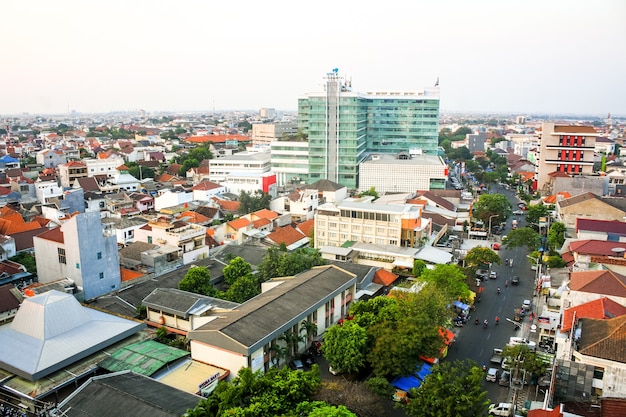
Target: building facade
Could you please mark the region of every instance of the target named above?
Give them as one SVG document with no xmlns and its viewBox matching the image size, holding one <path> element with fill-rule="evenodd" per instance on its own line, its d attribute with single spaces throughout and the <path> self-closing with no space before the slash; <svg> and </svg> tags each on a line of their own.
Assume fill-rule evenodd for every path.
<svg viewBox="0 0 626 417">
<path fill-rule="evenodd" d="M 72 280 L 83 293 L 86 300 L 92 299 L 116 290 L 120 289 L 121 279 L 119 264 L 117 241 L 114 230 L 110 228 L 105 228 L 101 222 L 99 213 L 93 212 L 75 215 L 60 226 L 45 232 L 33 238 L 39 282 L 46 283 L 66 278 Z"/>
<path fill-rule="evenodd" d="M 588 175 L 593 173 L 595 141 L 599 134 L 592 126 L 579 126 L 557 125 L 553 123 L 542 123 L 541 130 L 539 134 L 540 142 L 537 165 L 536 188 L 541 191 L 549 181 L 549 174 L 556 172 L 565 173 L 571 175 Z"/>
<path fill-rule="evenodd" d="M 288 138 L 296 135 L 298 127 L 296 122 L 281 122 L 279 123 L 257 123 L 252 125 L 252 134 L 251 136 L 253 145 L 262 144 L 269 144 L 274 141 L 279 140 L 282 138 Z"/>
<path fill-rule="evenodd" d="M 421 92 L 375 92 L 361 93 L 353 92 L 350 83 L 346 83 L 336 70 L 327 74 L 323 91 L 308 94 L 298 102 L 298 128 L 309 140 L 309 177 L 306 181 L 313 182 L 324 178 L 341 184 L 349 188 L 356 189 L 359 183 L 358 166 L 370 152 L 387 153 L 394 154 L 411 151 L 429 154 L 437 154 L 438 144 L 439 98 L 438 88 Z"/>
<path fill-rule="evenodd" d="M 448 167 L 440 156 L 432 155 L 412 155 L 405 152 L 397 155 L 379 154 L 373 154 L 360 164 L 359 171 L 359 190 L 366 191 L 373 187 L 380 194 L 386 192 L 414 192 L 418 190 L 426 190 L 445 189 L 448 173 Z"/>
</svg>

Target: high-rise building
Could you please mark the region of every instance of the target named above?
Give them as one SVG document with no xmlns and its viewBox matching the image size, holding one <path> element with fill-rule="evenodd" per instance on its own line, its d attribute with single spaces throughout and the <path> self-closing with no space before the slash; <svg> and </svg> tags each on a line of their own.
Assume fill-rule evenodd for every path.
<svg viewBox="0 0 626 417">
<path fill-rule="evenodd" d="M 402 152 L 409 152 L 436 155 L 438 151 L 439 91 L 435 88 L 418 92 L 372 92 L 360 93 L 352 91 L 351 83 L 344 80 L 336 69 L 326 75 L 323 91 L 310 93 L 298 101 L 298 127 L 302 133 L 308 137 L 309 151 L 309 166 L 308 181 L 313 182 L 322 179 L 327 179 L 353 189 L 358 187 L 358 165 L 371 153 L 385 153 L 396 154 Z"/>
<path fill-rule="evenodd" d="M 542 123 L 541 129 L 539 133 L 540 143 L 537 165 L 537 190 L 543 190 L 550 179 L 550 174 L 557 172 L 572 175 L 588 175 L 593 173 L 595 141 L 600 134 L 591 126 L 556 125 L 552 123 Z M 555 192 L 560 190 L 551 190 Z"/>
</svg>

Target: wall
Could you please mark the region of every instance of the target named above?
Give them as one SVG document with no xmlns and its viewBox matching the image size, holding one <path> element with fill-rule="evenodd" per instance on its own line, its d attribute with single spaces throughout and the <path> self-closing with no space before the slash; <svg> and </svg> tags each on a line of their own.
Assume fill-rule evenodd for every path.
<svg viewBox="0 0 626 417">
<path fill-rule="evenodd" d="M 248 366 L 248 358 L 245 356 L 203 344 L 193 340 L 190 343 L 190 350 L 192 359 L 211 364 L 229 370 L 230 372 L 227 380 L 230 381 L 236 376 L 240 368 Z"/>
</svg>

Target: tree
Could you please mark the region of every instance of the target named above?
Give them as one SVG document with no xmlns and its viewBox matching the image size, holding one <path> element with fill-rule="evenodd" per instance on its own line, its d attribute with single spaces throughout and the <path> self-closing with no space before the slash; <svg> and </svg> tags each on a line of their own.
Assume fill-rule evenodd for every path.
<svg viewBox="0 0 626 417">
<path fill-rule="evenodd" d="M 506 196 L 503 194 L 482 194 L 474 205 L 473 208 L 473 217 L 481 219 L 483 222 L 488 223 L 491 216 L 497 215 L 497 217 L 492 217 L 492 223 L 497 222 L 503 222 L 511 216 L 512 212 L 512 207 Z"/>
<path fill-rule="evenodd" d="M 367 339 L 367 335 L 366 330 L 351 320 L 345 320 L 342 325 L 336 325 L 331 327 L 326 333 L 324 339 L 324 356 L 332 367 L 337 370 L 343 372 L 356 372 L 365 365 L 365 358 Z"/>
<path fill-rule="evenodd" d="M 129 174 L 138 179 L 155 178 L 155 173 L 153 169 L 147 166 L 140 165 L 135 162 L 128 162 L 124 164 L 129 168 L 128 171 Z"/>
<path fill-rule="evenodd" d="M 265 256 L 257 268 L 259 281 L 264 282 L 274 277 L 295 275 L 316 266 L 325 264 L 325 260 L 320 255 L 319 250 L 310 248 L 300 248 L 293 252 L 288 253 L 276 247 L 268 248 Z"/>
<path fill-rule="evenodd" d="M 260 285 L 257 278 L 252 273 L 237 278 L 225 293 L 220 294 L 222 298 L 238 303 L 242 303 L 260 294 Z"/>
<path fill-rule="evenodd" d="M 37 275 L 37 270 L 35 256 L 28 252 L 21 252 L 8 259 L 14 262 L 18 263 L 24 266 L 28 272 Z"/>
<path fill-rule="evenodd" d="M 371 391 L 385 399 L 390 399 L 394 393 L 395 389 L 389 382 L 386 378 L 378 377 L 370 377 L 366 382 L 366 384 Z"/>
<path fill-rule="evenodd" d="M 542 204 L 536 204 L 534 205 L 528 205 L 527 210 L 525 214 L 527 223 L 530 224 L 539 224 L 541 217 L 545 217 L 549 216 L 551 210 L 553 209 L 549 206 Z"/>
<path fill-rule="evenodd" d="M 215 295 L 216 291 L 210 281 L 210 273 L 206 267 L 195 266 L 190 268 L 178 285 L 180 290 L 211 296 Z"/>
<path fill-rule="evenodd" d="M 535 231 L 528 227 L 524 227 L 513 230 L 508 233 L 506 238 L 503 242 L 503 245 L 508 249 L 519 247 L 525 247 L 531 252 L 538 249 L 541 242 L 541 236 Z"/>
<path fill-rule="evenodd" d="M 349 314 L 353 317 L 353 321 L 366 329 L 375 324 L 387 321 L 393 322 L 400 318 L 401 314 L 397 299 L 393 297 L 376 297 L 363 301 L 359 301 L 351 305 Z"/>
<path fill-rule="evenodd" d="M 360 197 L 367 196 L 373 196 L 375 201 L 379 196 L 377 191 L 376 193 L 375 187 L 371 186 L 369 190 L 363 192 L 358 195 Z"/>
<path fill-rule="evenodd" d="M 483 266 L 493 264 L 491 263 L 501 264 L 501 260 L 499 255 L 494 251 L 489 248 L 480 246 L 476 246 L 468 251 L 464 259 L 465 265 L 473 269 L 477 269 L 483 267 Z M 508 242 L 508 235 L 507 240 Z"/>
<path fill-rule="evenodd" d="M 562 247 L 565 241 L 565 235 L 566 227 L 564 223 L 559 222 L 555 222 L 551 224 L 548 233 L 548 243 L 550 251 L 556 251 Z"/>
<path fill-rule="evenodd" d="M 427 282 L 433 283 L 444 297 L 448 300 L 467 299 L 470 295 L 470 291 L 468 286 L 466 283 L 466 277 L 457 265 L 439 264 L 433 269 L 425 269 L 420 276 L 421 279 Z"/>
<path fill-rule="evenodd" d="M 488 403 L 487 392 L 482 389 L 484 374 L 475 362 L 469 360 L 461 361 L 457 360 L 453 362 L 441 362 L 433 367 L 433 372 L 425 378 L 421 386 L 417 389 L 410 389 L 411 400 L 403 407 L 409 416 L 424 417 L 446 417 L 450 416 L 467 417 L 486 415 Z"/>
<path fill-rule="evenodd" d="M 243 258 L 239 257 L 235 257 L 229 261 L 229 263 L 223 270 L 224 281 L 231 286 L 238 278 L 252 273 L 252 267 L 250 263 L 246 262 Z"/>
<path fill-rule="evenodd" d="M 423 260 L 417 259 L 415 260 L 414 261 L 412 271 L 412 275 L 415 277 L 419 277 L 422 273 L 425 268 L 426 270 L 427 265 Z"/>
<path fill-rule="evenodd" d="M 269 205 L 271 200 L 271 196 L 267 193 L 257 190 L 253 193 L 249 193 L 242 190 L 239 195 L 238 200 L 240 204 L 238 212 L 243 215 L 246 214 L 263 209 L 269 209 Z"/>
</svg>

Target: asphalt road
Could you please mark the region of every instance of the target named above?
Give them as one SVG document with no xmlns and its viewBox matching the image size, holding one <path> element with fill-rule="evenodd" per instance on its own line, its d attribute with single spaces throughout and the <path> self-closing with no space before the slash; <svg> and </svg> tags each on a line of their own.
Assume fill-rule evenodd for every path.
<svg viewBox="0 0 626 417">
<path fill-rule="evenodd" d="M 503 248 L 499 250 L 502 261 L 502 265 L 495 265 L 491 268 L 498 273 L 498 278 L 486 280 L 481 283 L 484 289 L 481 295 L 481 301 L 476 304 L 476 309 L 472 313 L 469 323 L 460 328 L 455 328 L 456 339 L 449 351 L 446 361 L 469 358 L 474 360 L 481 366 L 484 362 L 489 368 L 489 362 L 494 348 L 502 348 L 508 341 L 510 336 L 528 337 L 528 327 L 515 331 L 515 326 L 505 318 L 514 319 L 514 310 L 520 307 L 524 299 L 532 299 L 534 282 L 534 272 L 527 257 L 528 251 L 524 248 L 517 248 L 510 250 Z M 511 401 L 510 390 L 495 383 L 485 381 L 484 385 L 488 392 L 490 400 L 495 403 Z M 506 191 L 501 186 L 495 186 L 493 191 L 507 195 L 515 210 L 519 201 L 512 192 Z M 521 278 L 518 286 L 509 285 L 514 274 Z M 526 226 L 524 216 L 512 216 L 520 221 L 519 227 Z M 511 230 L 511 219 L 508 219 L 503 235 Z M 504 265 L 506 258 L 513 259 L 513 267 Z M 487 328 L 483 328 L 482 323 L 486 318 L 489 323 Z M 500 318 L 500 325 L 495 325 L 495 316 Z M 479 319 L 480 325 L 474 325 L 475 318 Z M 501 295 L 497 294 L 497 287 L 501 287 Z M 505 289 L 505 282 L 508 278 L 509 286 Z M 496 241 L 500 240 L 500 236 L 495 236 Z"/>
</svg>

